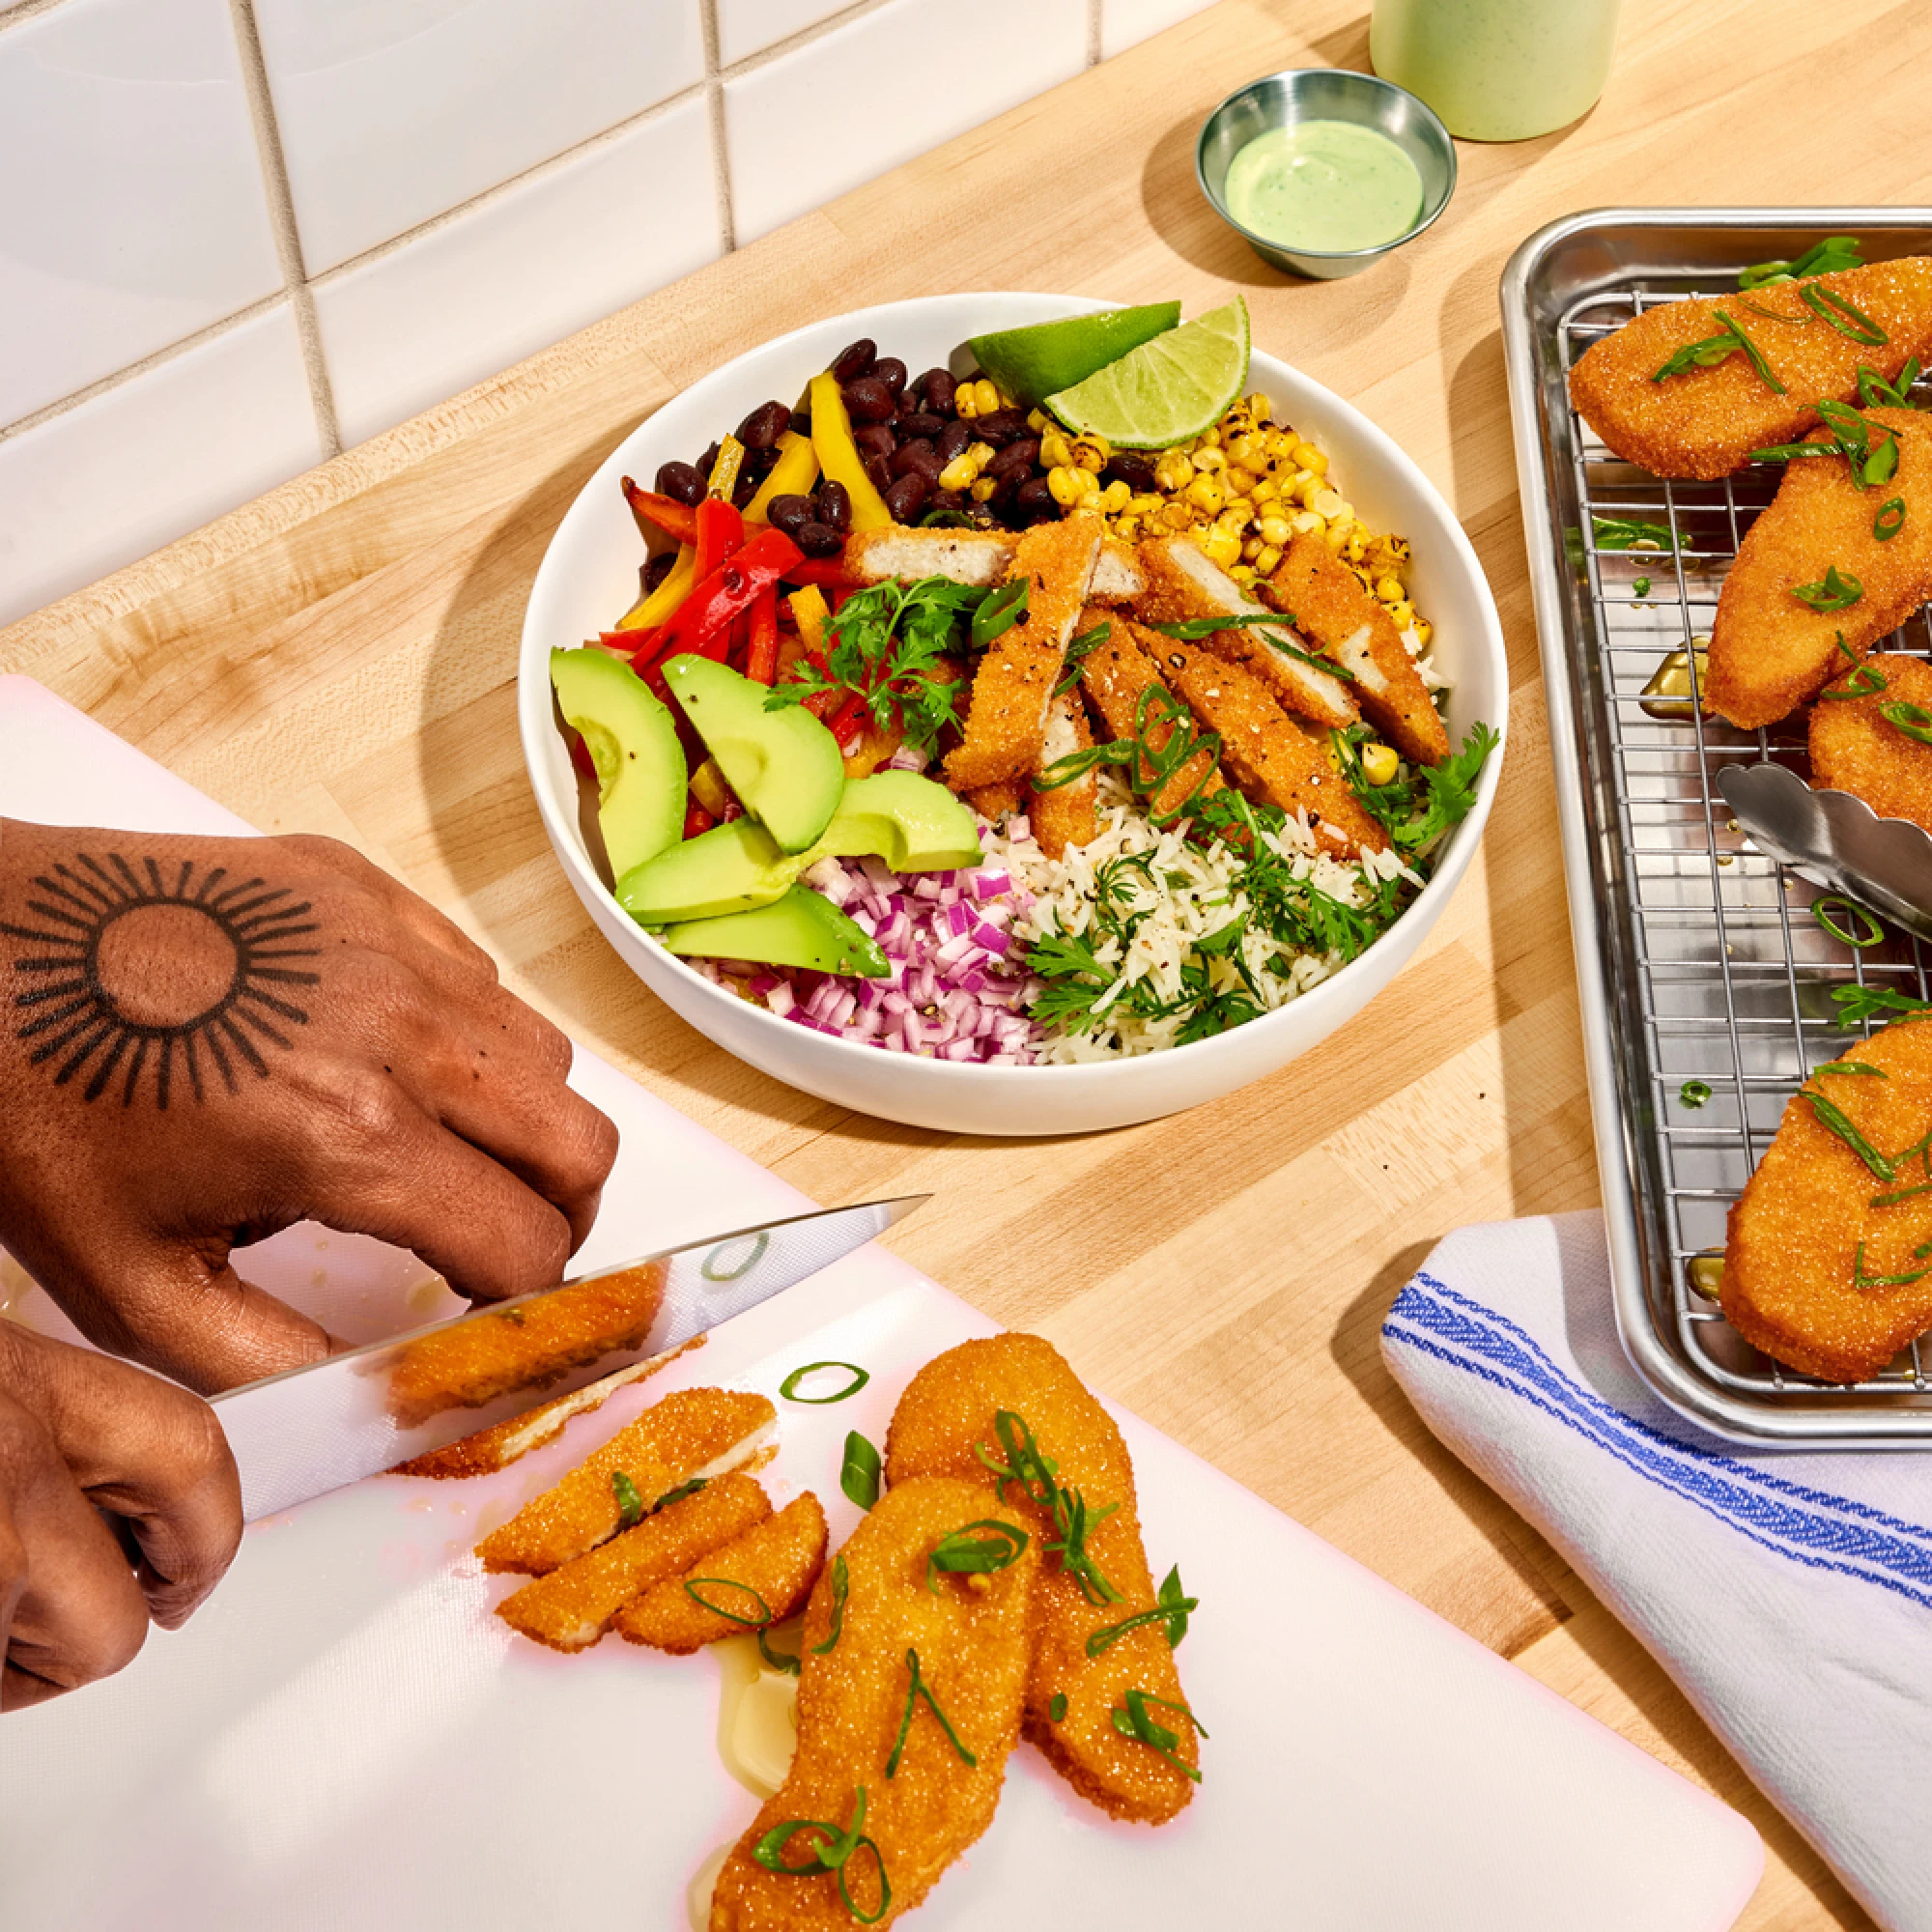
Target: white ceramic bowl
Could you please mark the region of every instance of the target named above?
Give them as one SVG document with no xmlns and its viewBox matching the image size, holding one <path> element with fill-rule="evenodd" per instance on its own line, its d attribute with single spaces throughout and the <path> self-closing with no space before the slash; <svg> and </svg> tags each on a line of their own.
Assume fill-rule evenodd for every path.
<svg viewBox="0 0 1932 1932">
<path fill-rule="evenodd" d="M 847 342 L 867 335 L 916 373 L 935 364 L 970 365 L 969 336 L 1117 304 L 1037 293 L 972 293 L 923 298 L 846 313 L 779 337 L 714 371 L 639 425 L 603 464 L 566 514 L 546 551 L 526 609 L 519 665 L 519 720 L 526 760 L 545 826 L 565 874 L 600 930 L 648 988 L 705 1036 L 753 1065 L 815 1095 L 876 1117 L 944 1131 L 1017 1137 L 1092 1131 L 1154 1119 L 1219 1096 L 1270 1072 L 1335 1033 L 1399 974 L 1438 919 L 1473 856 L 1498 782 L 1501 753 L 1488 760 L 1475 808 L 1446 842 L 1426 889 L 1386 934 L 1335 976 L 1273 1013 L 1199 1042 L 1100 1065 L 992 1067 L 895 1054 L 786 1022 L 721 988 L 665 951 L 621 910 L 588 856 L 579 826 L 579 788 L 566 743 L 554 721 L 547 660 L 553 646 L 575 646 L 611 624 L 636 598 L 640 541 L 617 482 L 626 473 L 648 483 L 665 460 L 689 460 L 768 396 L 790 402 Z M 1370 527 L 1403 533 L 1413 545 L 1413 597 L 1435 626 L 1434 658 L 1455 684 L 1446 710 L 1456 742 L 1480 719 L 1504 730 L 1508 678 L 1498 617 L 1477 559 L 1454 514 L 1413 463 L 1363 414 L 1294 369 L 1256 350 L 1247 385 L 1270 396 L 1277 415 L 1328 451 L 1335 479 Z"/>
</svg>

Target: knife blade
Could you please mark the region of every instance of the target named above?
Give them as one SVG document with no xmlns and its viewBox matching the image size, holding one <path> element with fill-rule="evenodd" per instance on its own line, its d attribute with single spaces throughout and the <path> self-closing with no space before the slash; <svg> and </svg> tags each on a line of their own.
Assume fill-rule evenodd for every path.
<svg viewBox="0 0 1932 1932">
<path fill-rule="evenodd" d="M 241 1472 L 244 1516 L 250 1521 L 456 1441 L 672 1350 L 767 1299 L 862 1246 L 930 1197 L 922 1195 L 817 1211 L 719 1234 L 371 1344 L 218 1394 L 212 1399 Z"/>
</svg>

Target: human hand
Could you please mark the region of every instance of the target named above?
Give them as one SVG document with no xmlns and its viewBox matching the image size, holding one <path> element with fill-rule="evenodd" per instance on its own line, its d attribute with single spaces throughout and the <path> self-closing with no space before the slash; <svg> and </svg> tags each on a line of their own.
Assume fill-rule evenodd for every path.
<svg viewBox="0 0 1932 1932">
<path fill-rule="evenodd" d="M 0 1238 L 93 1341 L 208 1392 L 316 1359 L 332 1346 L 321 1326 L 237 1277 L 229 1251 L 305 1217 L 409 1247 L 462 1293 L 493 1299 L 554 1284 L 590 1226 L 618 1138 L 609 1120 L 567 1089 L 568 1038 L 497 983 L 493 962 L 438 912 L 341 843 L 321 838 L 222 839 L 58 828 L 0 819 Z"/>
<path fill-rule="evenodd" d="M 0 1712 L 32 1704 L 120 1670 L 139 1652 L 151 1621 L 171 1630 L 185 1622 L 226 1571 L 242 1537 L 242 1503 L 236 1466 L 213 1410 L 198 1398 L 123 1362 L 43 1338 L 0 1320 Z M 139 1553 L 130 1555 L 115 1524 Z"/>
</svg>

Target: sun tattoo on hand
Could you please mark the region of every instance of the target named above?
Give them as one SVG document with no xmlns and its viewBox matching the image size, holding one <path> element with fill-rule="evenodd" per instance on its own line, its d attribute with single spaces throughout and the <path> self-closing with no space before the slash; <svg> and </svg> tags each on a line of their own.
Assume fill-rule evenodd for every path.
<svg viewBox="0 0 1932 1932">
<path fill-rule="evenodd" d="M 109 852 L 103 861 L 84 852 L 33 880 L 43 896 L 26 900 L 38 927 L 0 923 L 0 932 L 41 949 L 11 963 L 28 986 L 12 1003 L 28 1016 L 16 1030 L 34 1065 L 53 1065 L 56 1086 L 86 1076 L 85 1100 L 95 1101 L 120 1073 L 122 1105 L 132 1106 L 151 1063 L 156 1104 L 167 1110 L 179 1059 L 197 1104 L 206 1098 L 204 1059 L 231 1094 L 238 1091 L 238 1062 L 265 1079 L 270 1070 L 263 1046 L 293 1050 L 288 1029 L 308 1024 L 308 1011 L 272 990 L 319 985 L 320 975 L 289 962 L 319 957 L 321 948 L 298 943 L 320 929 L 304 920 L 312 906 L 258 877 L 225 886 L 226 867 L 198 872 L 194 861 L 181 861 L 171 883 L 155 858 L 145 858 L 139 873 L 121 854 Z"/>
</svg>

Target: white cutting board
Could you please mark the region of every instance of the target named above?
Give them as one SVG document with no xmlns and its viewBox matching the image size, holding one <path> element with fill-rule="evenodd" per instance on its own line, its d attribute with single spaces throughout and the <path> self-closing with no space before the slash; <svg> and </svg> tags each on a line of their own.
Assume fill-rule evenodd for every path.
<svg viewBox="0 0 1932 1932">
<path fill-rule="evenodd" d="M 774 1393 L 787 1370 L 819 1357 L 858 1361 L 874 1375 L 859 1398 L 818 1409 L 783 1404 L 774 1491 L 817 1490 L 840 1540 L 857 1515 L 836 1489 L 845 1430 L 879 1440 L 908 1376 L 934 1352 L 993 1324 L 881 1250 L 869 1248 L 719 1331 L 705 1348 L 567 1431 L 565 1441 L 490 1479 L 441 1484 L 379 1477 L 251 1528 L 229 1578 L 184 1634 L 156 1636 L 121 1678 L 0 1722 L 0 1924 L 10 1932 L 292 1932 L 682 1928 L 688 1880 L 756 1810 L 714 1750 L 719 1674 L 710 1659 L 671 1660 L 611 1640 L 574 1660 L 516 1640 L 488 1611 L 507 1583 L 484 1577 L 468 1549 L 480 1534 L 666 1389 L 723 1380 Z M 1073 1798 L 1028 1748 L 1014 1754 L 997 1821 L 913 1922 L 933 1927 L 1225 1924 L 1369 1932 L 1721 1932 L 1754 1890 L 1763 1852 L 1748 1823 L 1157 1433 L 1123 1413 L 1155 1574 L 1176 1561 L 1203 1606 L 1179 1658 L 1188 1697 L 1208 1728 L 1202 1791 L 1178 1823 L 1159 1832 L 1113 1825 Z M 624 1148 L 584 1259 L 588 1265 L 803 1205 L 803 1197 L 599 1062 L 581 1055 L 574 1083 L 620 1122 Z M 231 816 L 28 681 L 0 677 L 0 814 L 210 834 L 242 830 Z M 253 1251 L 243 1271 L 360 1334 L 423 1317 L 418 1264 L 388 1250 L 300 1227 Z"/>
</svg>

